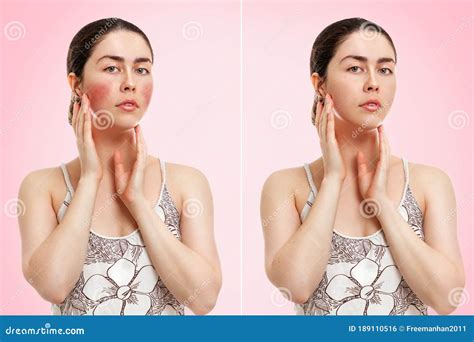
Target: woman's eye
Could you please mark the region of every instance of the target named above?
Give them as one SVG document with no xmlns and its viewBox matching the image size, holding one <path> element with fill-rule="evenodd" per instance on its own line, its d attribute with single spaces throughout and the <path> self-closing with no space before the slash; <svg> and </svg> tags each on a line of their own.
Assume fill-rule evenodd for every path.
<svg viewBox="0 0 474 342">
<path fill-rule="evenodd" d="M 145 68 L 138 68 L 137 70 L 139 74 L 144 74 L 142 75 L 149 74 L 149 71 Z"/>
<path fill-rule="evenodd" d="M 115 66 L 110 66 L 104 69 L 104 71 L 106 71 L 113 72 L 114 70 L 114 68 L 118 70 L 119 69 Z"/>
<path fill-rule="evenodd" d="M 353 72 L 357 72 L 359 68 L 360 70 L 361 68 L 357 66 L 353 66 L 348 69 L 346 70 Z"/>
<path fill-rule="evenodd" d="M 391 69 L 387 68 L 383 68 L 381 69 L 380 69 L 382 73 L 382 74 L 386 74 L 386 75 L 394 73 L 393 72 Z"/>
</svg>

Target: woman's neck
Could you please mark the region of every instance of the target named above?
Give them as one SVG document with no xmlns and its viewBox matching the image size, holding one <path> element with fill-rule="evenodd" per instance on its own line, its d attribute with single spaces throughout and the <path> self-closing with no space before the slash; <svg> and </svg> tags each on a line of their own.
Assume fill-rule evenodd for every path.
<svg viewBox="0 0 474 342">
<path fill-rule="evenodd" d="M 335 117 L 335 127 L 336 137 L 344 164 L 346 168 L 346 175 L 348 179 L 352 179 L 357 176 L 357 154 L 360 150 L 365 155 L 366 159 L 369 163 L 369 170 L 374 168 L 379 157 L 378 142 L 378 133 L 377 129 L 372 129 L 356 126 L 340 118 Z"/>
<path fill-rule="evenodd" d="M 125 170 L 131 169 L 136 158 L 135 133 L 133 128 L 117 132 L 110 129 L 106 131 L 93 131 L 93 137 L 97 153 L 103 169 L 104 175 L 114 176 L 114 159 L 113 157 L 116 150 L 120 152 L 121 157 L 124 164 Z"/>
</svg>

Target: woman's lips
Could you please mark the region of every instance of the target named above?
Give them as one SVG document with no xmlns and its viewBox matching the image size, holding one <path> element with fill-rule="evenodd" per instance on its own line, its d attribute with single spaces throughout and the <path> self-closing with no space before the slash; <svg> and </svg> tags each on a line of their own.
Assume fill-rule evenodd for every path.
<svg viewBox="0 0 474 342">
<path fill-rule="evenodd" d="M 375 103 L 367 103 L 359 107 L 363 108 L 368 111 L 373 112 L 377 111 L 380 107 L 381 106 Z"/>
<path fill-rule="evenodd" d="M 129 103 L 124 103 L 118 106 L 118 107 L 125 111 L 130 112 L 131 112 L 137 109 L 137 106 L 135 104 Z"/>
</svg>

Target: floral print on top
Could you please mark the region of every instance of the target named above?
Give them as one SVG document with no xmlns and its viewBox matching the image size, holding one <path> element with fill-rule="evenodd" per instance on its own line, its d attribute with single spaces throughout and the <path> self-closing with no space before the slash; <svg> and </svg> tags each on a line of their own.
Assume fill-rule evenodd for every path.
<svg viewBox="0 0 474 342">
<path fill-rule="evenodd" d="M 320 283 L 308 300 L 303 304 L 295 304 L 295 310 L 297 314 L 306 315 L 427 315 L 427 307 L 410 288 L 399 271 L 392 257 L 382 229 L 367 237 L 352 237 L 346 236 L 334 230 L 332 238 L 331 249 L 327 267 Z M 420 239 L 424 240 L 423 223 L 422 213 L 409 186 L 408 163 L 402 158 L 405 175 L 405 188 L 398 209 L 399 213 L 411 227 Z M 301 222 L 305 220 L 314 201 L 317 193 L 308 164 L 304 164 L 305 169 L 311 189 L 308 199 L 301 213 Z"/>
<path fill-rule="evenodd" d="M 184 306 L 178 302 L 166 287 L 161 278 L 156 272 L 145 247 L 140 231 L 137 229 L 125 237 L 105 237 L 91 230 L 89 237 L 88 248 L 83 270 L 75 286 L 63 302 L 59 305 L 53 304 L 52 309 L 53 314 L 62 315 L 184 315 Z M 164 162 L 160 161 L 163 181 L 159 199 L 154 210 L 176 238 L 181 239 L 179 225 L 180 221 L 179 214 L 166 186 L 166 178 Z M 74 193 L 65 164 L 60 164 L 67 186 L 67 195 L 58 213 L 58 223 L 62 220 L 71 201 Z"/>
</svg>

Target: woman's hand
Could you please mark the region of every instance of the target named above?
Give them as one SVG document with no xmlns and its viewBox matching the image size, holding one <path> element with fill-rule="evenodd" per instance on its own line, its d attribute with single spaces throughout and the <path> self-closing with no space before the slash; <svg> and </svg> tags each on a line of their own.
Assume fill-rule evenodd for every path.
<svg viewBox="0 0 474 342">
<path fill-rule="evenodd" d="M 114 154 L 114 168 L 116 189 L 123 203 L 130 209 L 136 204 L 139 205 L 146 202 L 143 190 L 144 176 L 144 171 L 146 164 L 147 154 L 147 150 L 141 128 L 138 124 L 135 128 L 135 142 L 137 155 L 132 170 L 126 171 L 124 167 L 123 161 L 119 151 L 117 149 Z"/>
<path fill-rule="evenodd" d="M 318 134 L 320 139 L 320 144 L 323 158 L 324 170 L 324 177 L 334 177 L 341 181 L 345 179 L 346 171 L 335 135 L 335 128 L 333 102 L 331 96 L 327 94 L 325 98 L 324 105 L 319 101 L 317 102 L 315 124 L 318 130 Z"/>
<path fill-rule="evenodd" d="M 76 137 L 76 141 L 78 149 L 81 168 L 81 178 L 86 177 L 91 177 L 95 180 L 100 181 L 102 177 L 103 173 L 102 167 L 98 156 L 92 136 L 92 114 L 89 100 L 87 95 L 83 94 L 80 103 L 75 102 L 73 108 L 72 124 Z"/>
<path fill-rule="evenodd" d="M 367 159 L 363 153 L 359 151 L 357 156 L 358 170 L 358 184 L 360 193 L 364 199 L 371 199 L 379 201 L 387 199 L 386 198 L 387 171 L 389 167 L 390 149 L 387 138 L 384 131 L 383 125 L 381 125 L 377 128 L 379 137 L 379 158 L 375 170 L 369 171 Z"/>
</svg>

